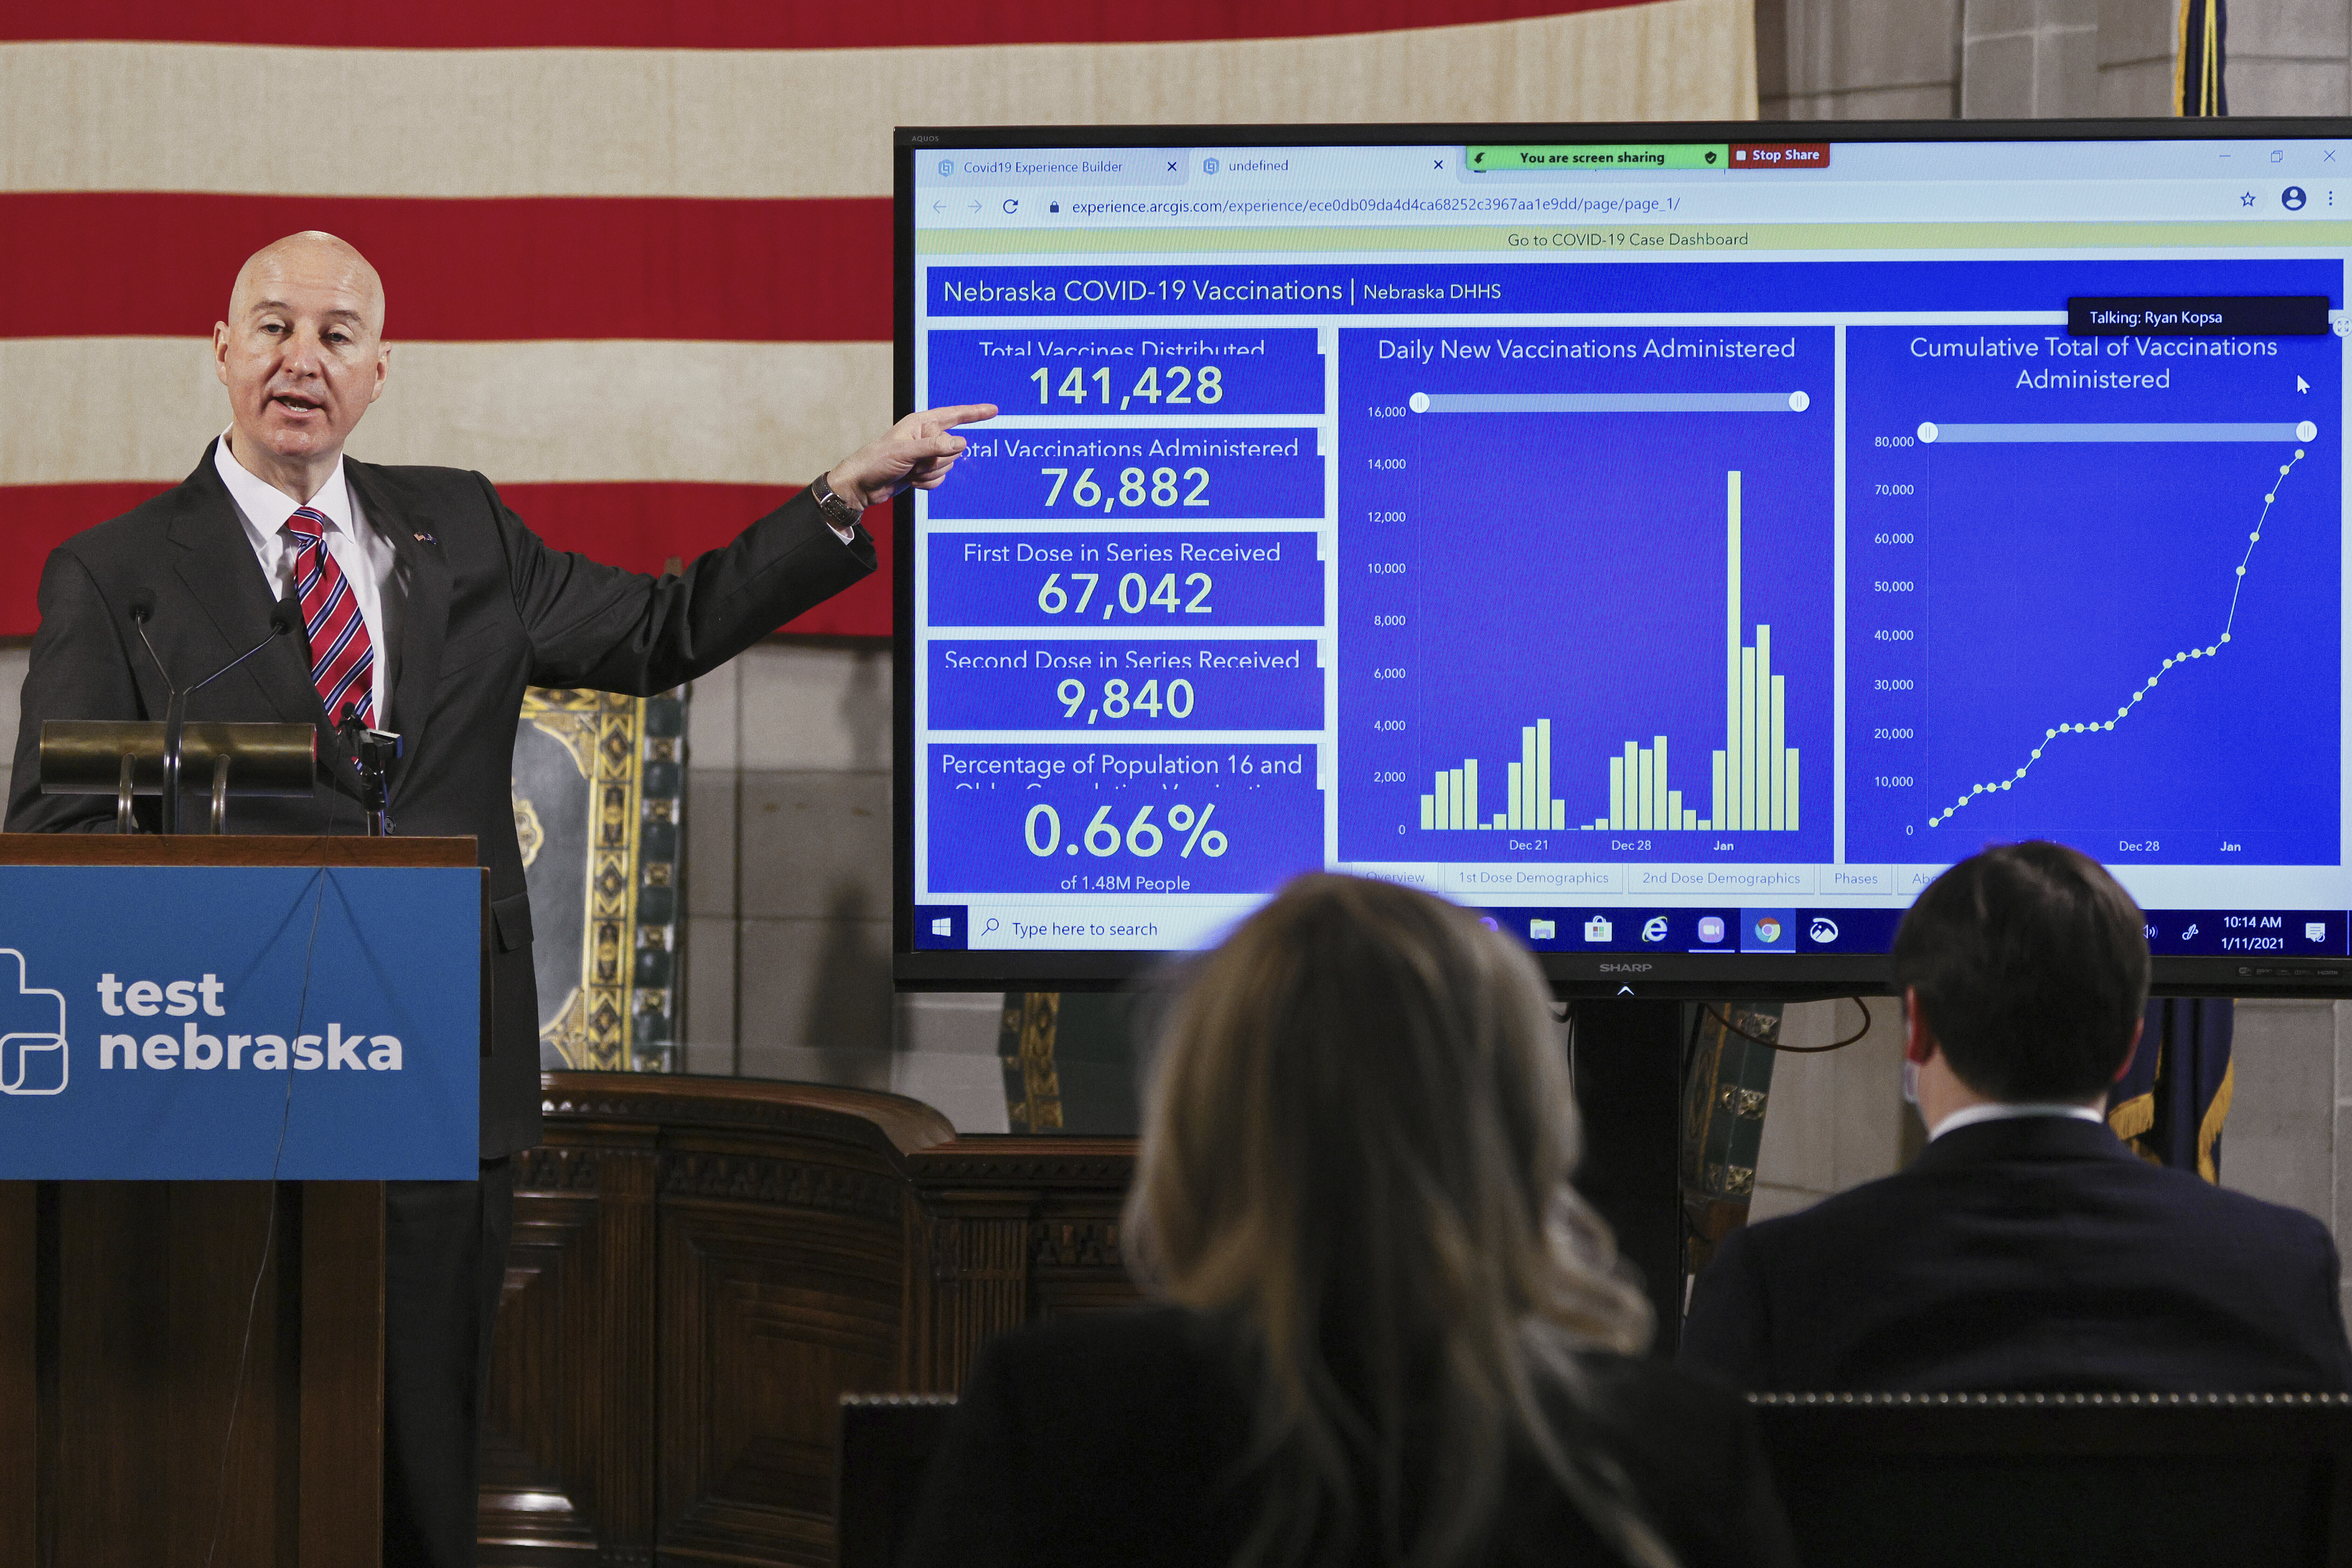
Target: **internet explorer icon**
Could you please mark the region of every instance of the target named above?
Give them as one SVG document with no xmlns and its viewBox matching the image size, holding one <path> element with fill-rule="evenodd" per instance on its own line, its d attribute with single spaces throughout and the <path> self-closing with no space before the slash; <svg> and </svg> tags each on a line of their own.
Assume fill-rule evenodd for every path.
<svg viewBox="0 0 2352 1568">
<path fill-rule="evenodd" d="M 13 968 L 0 961 L 0 1094 L 14 1096 L 47 1096 L 59 1094 L 67 1088 L 68 1069 L 64 998 L 60 991 L 30 986 L 24 957 L 18 950 L 0 948 L 0 960 L 15 960 Z"/>
</svg>

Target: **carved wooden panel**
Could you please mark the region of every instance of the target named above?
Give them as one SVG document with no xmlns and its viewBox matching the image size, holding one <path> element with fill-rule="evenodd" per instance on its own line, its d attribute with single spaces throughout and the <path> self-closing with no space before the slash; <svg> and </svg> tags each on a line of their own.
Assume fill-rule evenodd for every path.
<svg viewBox="0 0 2352 1568">
<path fill-rule="evenodd" d="M 748 1548 L 760 1562 L 824 1564 L 832 1562 L 834 1406 L 842 1390 L 886 1387 L 894 1382 L 899 1352 L 902 1254 L 898 1217 L 806 1211 L 777 1213 L 730 1203 L 670 1201 L 663 1214 L 661 1359 L 665 1368 L 658 1444 L 662 1458 L 661 1551 L 666 1560 L 740 1561 Z"/>
<path fill-rule="evenodd" d="M 548 1142 L 519 1160 L 516 1228 L 488 1400 L 481 1560 L 485 1566 L 532 1564 L 830 1564 L 834 1555 L 835 1416 L 843 1393 L 956 1388 L 982 1340 L 1030 1318 L 1124 1305 L 1136 1298 L 1119 1254 L 1118 1213 L 1133 1157 L 1126 1141 L 1022 1137 L 958 1138 L 936 1111 L 903 1098 L 824 1086 L 560 1072 L 547 1076 Z"/>
</svg>

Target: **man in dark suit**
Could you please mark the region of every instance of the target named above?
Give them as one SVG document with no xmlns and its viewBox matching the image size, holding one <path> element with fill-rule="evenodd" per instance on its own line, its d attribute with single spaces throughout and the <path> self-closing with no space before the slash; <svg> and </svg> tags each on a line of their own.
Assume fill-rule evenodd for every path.
<svg viewBox="0 0 2352 1568">
<path fill-rule="evenodd" d="M 1906 1070 L 1931 1142 L 1908 1170 L 1731 1235 L 1696 1283 L 1681 1348 L 1683 1362 L 1758 1390 L 2352 1391 L 2352 1362 L 2338 1300 L 2339 1261 L 2328 1231 L 2315 1219 L 2139 1160 L 2106 1127 L 2104 1102 L 2137 1045 L 2149 971 L 2142 915 L 2121 888 L 2088 857 L 2050 843 L 1993 848 L 1945 872 L 1917 900 L 1898 932 L 1893 959 L 1906 1005 Z"/>
<path fill-rule="evenodd" d="M 61 544 L 44 568 L 6 824 L 11 831 L 110 831 L 111 800 L 38 792 L 37 742 L 46 719 L 158 719 L 167 681 L 141 643 L 143 630 L 170 680 L 185 687 L 268 637 L 274 603 L 293 595 L 305 636 L 282 637 L 192 700 L 191 719 L 310 722 L 318 727 L 320 778 L 312 797 L 236 802 L 231 819 L 239 831 L 308 835 L 362 831 L 361 777 L 336 725 L 345 720 L 403 735 L 405 751 L 389 771 L 389 814 L 401 834 L 472 836 L 490 877 L 494 1025 L 481 1074 L 480 1181 L 391 1184 L 387 1191 L 385 1564 L 442 1567 L 474 1562 L 476 1417 L 510 1225 L 511 1155 L 540 1141 L 538 1026 L 529 905 L 511 808 L 510 764 L 520 700 L 528 684 L 652 693 L 697 677 L 876 568 L 859 511 L 908 486 L 934 487 L 966 444 L 950 427 L 995 413 L 984 405 L 916 413 L 679 576 L 654 580 L 549 549 L 477 473 L 347 462 L 342 446 L 388 376 L 382 284 L 363 257 L 334 237 L 307 232 L 265 247 L 242 268 L 213 346 L 232 422 L 183 484 Z"/>
</svg>

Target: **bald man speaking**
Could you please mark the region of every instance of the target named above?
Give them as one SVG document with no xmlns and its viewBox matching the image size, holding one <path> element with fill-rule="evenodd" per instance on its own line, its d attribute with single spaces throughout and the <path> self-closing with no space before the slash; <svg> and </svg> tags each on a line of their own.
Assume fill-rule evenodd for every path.
<svg viewBox="0 0 2352 1568">
<path fill-rule="evenodd" d="M 936 487 L 966 445 L 952 427 L 995 414 L 981 405 L 915 413 L 680 575 L 656 580 L 549 548 L 475 472 L 352 461 L 343 447 L 390 374 L 383 284 L 362 256 L 335 237 L 312 231 L 276 241 L 245 263 L 214 336 L 215 368 L 229 399 L 229 426 L 176 488 L 67 541 L 45 564 L 6 824 L 11 831 L 111 831 L 111 798 L 38 793 L 37 739 L 46 719 L 160 719 L 167 686 L 140 645 L 135 611 L 175 682 L 198 680 L 268 636 L 273 607 L 291 594 L 308 637 L 279 639 L 192 700 L 191 720 L 309 722 L 318 727 L 320 775 L 312 797 L 236 803 L 238 830 L 299 835 L 362 831 L 362 779 L 343 737 L 351 721 L 404 738 L 389 777 L 388 814 L 401 834 L 472 836 L 490 876 L 495 1019 L 481 1074 L 480 1181 L 392 1184 L 387 1192 L 385 1557 L 388 1568 L 474 1563 L 477 1410 L 511 1220 L 511 1154 L 540 1141 L 538 1032 L 530 912 L 510 798 L 511 754 L 524 689 L 531 685 L 652 693 L 693 679 L 876 569 L 861 510 L 908 487 Z"/>
</svg>

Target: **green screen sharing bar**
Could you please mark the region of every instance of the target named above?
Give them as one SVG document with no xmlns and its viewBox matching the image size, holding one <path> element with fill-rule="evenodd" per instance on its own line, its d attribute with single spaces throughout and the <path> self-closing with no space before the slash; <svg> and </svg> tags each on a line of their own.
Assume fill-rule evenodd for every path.
<svg viewBox="0 0 2352 1568">
<path fill-rule="evenodd" d="M 1529 170 L 1633 171 L 1723 169 L 1728 165 L 1728 144 L 1556 145 L 1471 145 L 1465 149 L 1466 167 L 1476 173 Z"/>
</svg>

